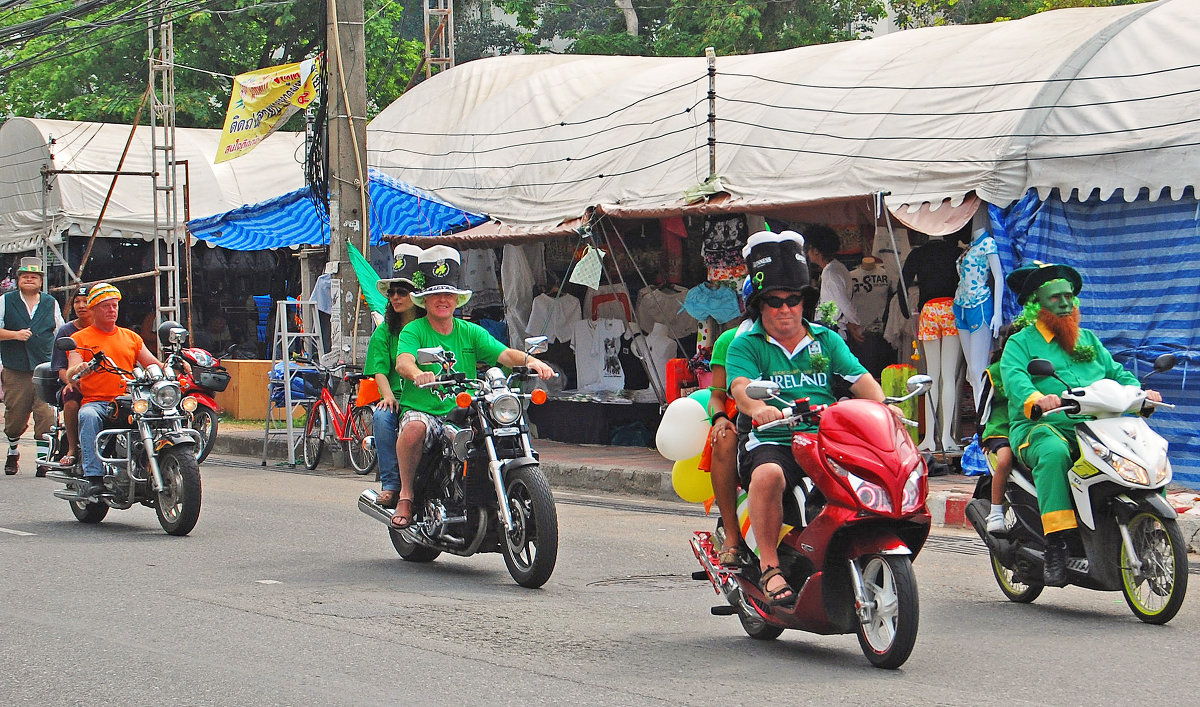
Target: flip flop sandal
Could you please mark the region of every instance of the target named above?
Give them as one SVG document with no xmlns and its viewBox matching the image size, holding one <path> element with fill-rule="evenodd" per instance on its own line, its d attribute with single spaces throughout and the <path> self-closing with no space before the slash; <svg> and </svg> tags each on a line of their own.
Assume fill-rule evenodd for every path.
<svg viewBox="0 0 1200 707">
<path fill-rule="evenodd" d="M 396 505 L 396 509 L 393 515 L 391 524 L 394 529 L 405 529 L 411 526 L 413 518 L 412 503 L 412 499 L 399 499 Z M 401 510 L 401 504 L 405 504 L 404 510 Z"/>
<path fill-rule="evenodd" d="M 777 576 L 783 578 L 782 573 L 778 567 L 770 567 L 764 572 L 759 581 L 759 588 L 767 597 L 772 607 L 793 607 L 797 599 L 794 589 L 784 580 L 784 584 L 773 591 L 767 589 L 770 580 Z"/>
</svg>

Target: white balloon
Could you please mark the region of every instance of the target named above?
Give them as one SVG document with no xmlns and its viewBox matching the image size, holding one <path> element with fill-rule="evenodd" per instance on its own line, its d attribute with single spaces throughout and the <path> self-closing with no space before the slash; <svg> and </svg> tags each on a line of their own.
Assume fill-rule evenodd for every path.
<svg viewBox="0 0 1200 707">
<path fill-rule="evenodd" d="M 659 425 L 656 435 L 656 447 L 660 454 L 667 459 L 674 461 L 689 459 L 702 453 L 711 427 L 706 411 L 701 403 L 691 398 L 685 397 L 675 400 L 668 406 Z"/>
</svg>

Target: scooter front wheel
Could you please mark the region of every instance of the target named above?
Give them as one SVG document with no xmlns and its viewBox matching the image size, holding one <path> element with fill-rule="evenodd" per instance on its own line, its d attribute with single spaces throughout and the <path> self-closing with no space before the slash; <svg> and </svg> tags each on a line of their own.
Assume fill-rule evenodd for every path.
<svg viewBox="0 0 1200 707">
<path fill-rule="evenodd" d="M 869 661 L 876 667 L 887 669 L 898 669 L 908 658 L 915 644 L 919 621 L 919 605 L 916 581 L 910 558 L 905 555 L 886 555 L 872 554 L 855 560 L 863 579 L 864 598 L 870 607 L 865 620 L 859 624 L 857 633 L 861 649 Z"/>
<path fill-rule="evenodd" d="M 1181 607 L 1187 589 L 1188 565 L 1186 546 L 1176 521 L 1161 518 L 1154 514 L 1142 512 L 1136 515 L 1129 522 L 1128 529 L 1140 567 L 1135 569 L 1125 544 L 1121 544 L 1120 559 L 1123 596 L 1131 610 L 1141 621 L 1152 624 L 1164 624 L 1172 619 Z"/>
</svg>

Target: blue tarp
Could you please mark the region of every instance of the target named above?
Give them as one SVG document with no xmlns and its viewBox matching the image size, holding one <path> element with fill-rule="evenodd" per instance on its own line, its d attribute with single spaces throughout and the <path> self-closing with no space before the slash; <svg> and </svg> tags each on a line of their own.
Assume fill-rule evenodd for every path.
<svg viewBox="0 0 1200 707">
<path fill-rule="evenodd" d="M 194 237 L 214 245 L 235 250 L 258 250 L 299 245 L 327 245 L 329 241 L 328 214 L 311 199 L 309 190 L 304 188 L 258 204 L 245 206 L 223 214 L 189 221 L 187 227 Z M 382 244 L 382 235 L 436 235 L 458 231 L 486 221 L 486 216 L 459 209 L 419 189 L 374 170 L 369 171 L 369 181 L 372 245 Z"/>
<path fill-rule="evenodd" d="M 1108 200 L 1061 201 L 1056 194 L 1044 202 L 1032 191 L 1008 210 L 992 209 L 992 223 L 1005 273 L 1032 260 L 1070 264 L 1082 273 L 1085 284 L 1080 296 L 1083 325 L 1096 332 L 1115 357 L 1140 377 L 1150 371 L 1154 357 L 1169 351 L 1180 360 L 1173 371 L 1153 376 L 1145 385 L 1162 392 L 1165 401 L 1178 405 L 1176 409 L 1155 412 L 1152 425 L 1169 440 L 1175 482 L 1200 489 L 1200 370 L 1195 370 L 1200 362 L 1200 203 L 1190 188 L 1180 200 L 1150 200 L 1144 191 L 1135 202 L 1126 203 L 1119 191 Z"/>
</svg>

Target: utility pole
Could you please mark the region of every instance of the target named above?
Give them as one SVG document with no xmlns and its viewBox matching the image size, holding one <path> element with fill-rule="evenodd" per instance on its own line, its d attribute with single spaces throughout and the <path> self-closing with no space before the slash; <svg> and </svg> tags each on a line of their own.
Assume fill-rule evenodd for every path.
<svg viewBox="0 0 1200 707">
<path fill-rule="evenodd" d="M 366 131 L 365 33 L 363 0 L 327 0 L 327 41 L 326 46 L 327 78 L 324 100 L 328 101 L 327 143 L 329 151 L 328 183 L 329 187 L 330 250 L 331 286 L 333 309 L 331 320 L 331 340 L 335 357 L 341 357 L 344 346 L 351 345 L 351 356 L 345 360 L 359 362 L 362 357 L 354 340 L 356 315 L 360 290 L 349 257 L 345 241 L 349 240 L 368 254 Z"/>
</svg>

